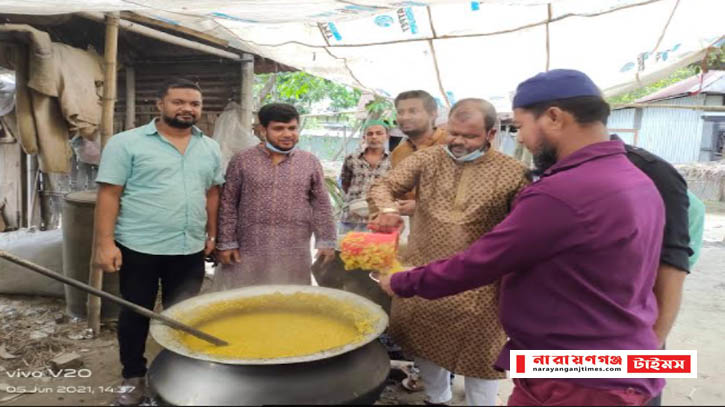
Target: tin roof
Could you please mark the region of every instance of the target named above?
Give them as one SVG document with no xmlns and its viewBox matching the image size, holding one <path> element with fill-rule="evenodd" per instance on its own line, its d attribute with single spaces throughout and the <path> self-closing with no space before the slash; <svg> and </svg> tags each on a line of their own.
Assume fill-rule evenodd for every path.
<svg viewBox="0 0 725 407">
<path fill-rule="evenodd" d="M 634 101 L 638 103 L 650 102 L 689 96 L 701 93 L 714 94 L 725 94 L 725 71 L 712 70 L 704 74 L 700 74 L 683 80 L 651 94 Z"/>
</svg>

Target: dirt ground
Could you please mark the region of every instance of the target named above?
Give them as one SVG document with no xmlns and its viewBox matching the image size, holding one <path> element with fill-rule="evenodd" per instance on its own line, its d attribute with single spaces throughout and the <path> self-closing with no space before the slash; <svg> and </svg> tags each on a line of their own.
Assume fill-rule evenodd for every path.
<svg viewBox="0 0 725 407">
<path fill-rule="evenodd" d="M 64 308 L 63 300 L 40 297 L 13 296 L 0 296 L 0 406 L 36 405 L 111 405 L 116 396 L 121 379 L 114 325 L 105 326 L 98 338 L 86 338 L 84 321 L 75 321 L 59 318 Z M 720 405 L 725 403 L 725 390 L 723 386 L 725 373 L 725 277 L 725 211 L 717 208 L 708 212 L 706 219 L 705 241 L 699 262 L 686 281 L 683 305 L 676 324 L 668 340 L 668 349 L 698 350 L 698 379 L 670 379 L 664 393 L 663 405 Z M 378 404 L 422 404 L 423 393 L 407 393 L 397 384 L 391 384 L 384 391 Z M 49 361 L 58 355 L 72 352 L 81 356 L 83 366 L 64 370 L 62 375 L 83 377 L 52 377 Z M 454 379 L 454 405 L 464 405 L 462 377 Z M 505 404 L 512 387 L 510 380 L 503 380 L 500 385 L 498 405 Z M 150 338 L 147 348 L 147 358 L 151 361 L 160 349 Z M 19 378 L 20 373 L 39 376 Z"/>
</svg>

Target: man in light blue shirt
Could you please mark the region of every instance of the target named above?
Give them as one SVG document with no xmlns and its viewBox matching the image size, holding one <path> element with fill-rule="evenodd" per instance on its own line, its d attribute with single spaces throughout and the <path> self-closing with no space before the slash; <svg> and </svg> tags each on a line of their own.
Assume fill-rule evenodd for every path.
<svg viewBox="0 0 725 407">
<path fill-rule="evenodd" d="M 193 82 L 182 79 L 172 79 L 162 86 L 157 104 L 161 116 L 145 125 L 113 136 L 104 149 L 96 181 L 99 186 L 95 215 L 95 264 L 106 272 L 120 272 L 120 290 L 124 299 L 153 310 L 160 283 L 164 308 L 199 293 L 204 275 L 204 256 L 214 251 L 219 200 L 219 187 L 223 182 L 220 148 L 217 142 L 206 136 L 194 125 L 201 116 L 202 96 L 200 88 Z M 121 405 L 137 405 L 143 401 L 145 392 L 146 360 L 143 356 L 149 327 L 149 319 L 124 309 L 119 316 L 118 335 L 124 385 L 133 390 L 121 394 L 117 401 Z"/>
</svg>

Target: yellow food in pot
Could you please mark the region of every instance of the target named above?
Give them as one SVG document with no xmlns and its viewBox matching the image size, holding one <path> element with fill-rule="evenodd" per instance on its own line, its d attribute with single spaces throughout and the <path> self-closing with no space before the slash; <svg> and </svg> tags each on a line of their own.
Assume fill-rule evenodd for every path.
<svg viewBox="0 0 725 407">
<path fill-rule="evenodd" d="M 191 316 L 182 319 L 196 328 L 227 341 L 231 345 L 218 347 L 185 333 L 179 333 L 179 339 L 189 350 L 231 359 L 260 359 L 303 356 L 340 347 L 361 341 L 367 333 L 372 332 L 375 317 L 364 310 L 352 304 L 323 295 L 306 293 L 284 294 L 276 293 L 215 303 L 198 310 Z"/>
</svg>

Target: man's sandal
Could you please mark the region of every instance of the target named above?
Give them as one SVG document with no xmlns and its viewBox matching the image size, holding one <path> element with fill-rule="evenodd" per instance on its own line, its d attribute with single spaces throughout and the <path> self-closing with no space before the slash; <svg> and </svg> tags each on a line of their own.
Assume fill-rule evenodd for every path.
<svg viewBox="0 0 725 407">
<path fill-rule="evenodd" d="M 410 392 L 419 392 L 424 390 L 424 386 L 421 380 L 417 377 L 411 375 L 401 380 L 401 386 L 406 390 Z"/>
</svg>

